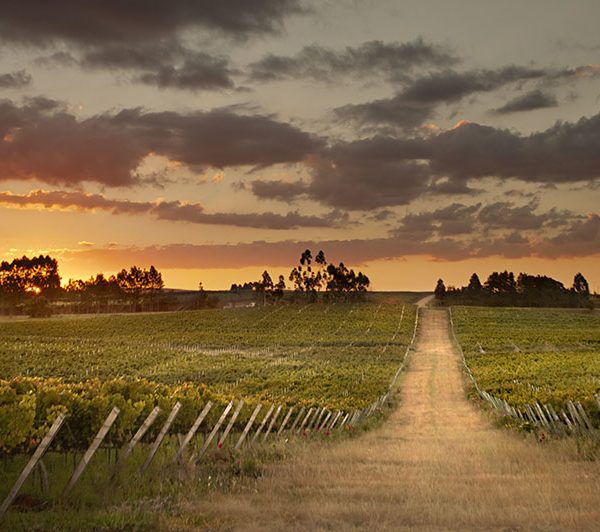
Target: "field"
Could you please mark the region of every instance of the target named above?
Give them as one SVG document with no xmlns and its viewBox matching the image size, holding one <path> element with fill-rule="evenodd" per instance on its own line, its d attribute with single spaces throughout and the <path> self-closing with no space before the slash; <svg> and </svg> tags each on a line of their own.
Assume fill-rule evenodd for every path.
<svg viewBox="0 0 600 532">
<path fill-rule="evenodd" d="M 158 403 L 166 413 L 177 399 L 185 405 L 174 428 L 184 433 L 207 399 L 224 404 L 233 398 L 244 399 L 247 403 L 239 419 L 240 424 L 245 421 L 257 401 L 302 406 L 319 406 L 347 410 L 364 407 L 385 392 L 412 335 L 415 308 L 397 298 L 393 301 L 368 303 L 292 305 L 155 314 L 58 318 L 43 320 L 8 321 L 1 324 L 0 365 L 0 448 L 7 452 L 36 442 L 60 409 L 67 412 L 72 430 L 59 441 L 64 448 L 83 448 L 112 406 L 117 404 L 123 412 L 109 441 L 116 446 L 129 438 L 136 424 Z"/>
<path fill-rule="evenodd" d="M 600 421 L 595 395 L 600 394 L 600 312 L 587 310 L 454 307 L 452 310 L 456 336 L 463 349 L 467 363 L 482 389 L 514 406 L 519 406 L 537 401 L 563 409 L 566 399 L 578 400 Z"/>
</svg>

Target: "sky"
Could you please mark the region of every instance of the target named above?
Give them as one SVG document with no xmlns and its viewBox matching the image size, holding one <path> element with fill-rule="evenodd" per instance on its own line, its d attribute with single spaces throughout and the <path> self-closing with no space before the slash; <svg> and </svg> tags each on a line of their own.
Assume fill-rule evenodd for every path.
<svg viewBox="0 0 600 532">
<path fill-rule="evenodd" d="M 287 275 L 306 247 L 368 274 L 374 290 L 432 290 L 438 277 L 450 285 L 464 285 L 473 271 L 483 279 L 496 269 L 549 275 L 570 286 L 576 272 L 583 272 L 593 290 L 600 292 L 600 38 L 598 1 L 443 1 L 175 0 L 103 0 L 0 0 L 0 259 L 43 253 L 58 258 L 63 282 L 132 266 L 157 266 L 169 287 L 223 289 L 234 283 L 258 279 L 263 269 Z"/>
</svg>

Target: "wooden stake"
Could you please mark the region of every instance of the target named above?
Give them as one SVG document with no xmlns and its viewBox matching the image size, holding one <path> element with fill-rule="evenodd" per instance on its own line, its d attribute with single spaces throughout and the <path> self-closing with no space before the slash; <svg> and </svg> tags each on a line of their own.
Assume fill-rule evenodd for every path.
<svg viewBox="0 0 600 532">
<path fill-rule="evenodd" d="M 274 425 L 274 424 L 282 409 L 282 405 L 279 405 L 275 413 L 271 419 L 271 421 L 268 428 L 265 433 L 263 439 L 263 444 L 267 439 Z"/>
<path fill-rule="evenodd" d="M 267 422 L 269 418 L 275 407 L 276 406 L 272 405 L 271 406 L 264 417 L 253 438 L 252 439 L 252 443 L 254 443 L 257 439 L 262 431 L 263 428 Z"/>
<path fill-rule="evenodd" d="M 153 459 L 169 429 L 182 406 L 180 402 L 176 402 L 174 406 L 157 437 L 153 443 L 149 453 L 144 463 L 141 468 L 141 472 L 145 471 L 150 464 Z"/>
<path fill-rule="evenodd" d="M 198 462 L 208 448 L 211 442 L 217 433 L 233 405 L 233 399 L 225 408 L 219 419 L 211 432 L 205 441 L 203 446 L 196 457 L 192 456 L 189 463 Z"/>
<path fill-rule="evenodd" d="M 288 432 L 291 433 L 293 433 L 295 429 L 303 415 L 305 411 L 305 407 L 302 407 L 299 412 L 294 421 Z"/>
<path fill-rule="evenodd" d="M 154 422 L 160 412 L 160 409 L 157 405 L 150 413 L 130 441 L 119 457 L 111 478 L 115 476 L 132 452 L 134 448 Z"/>
<path fill-rule="evenodd" d="M 86 468 L 98 448 L 121 411 L 118 407 L 113 407 L 112 411 L 109 414 L 76 468 L 63 493 L 63 496 L 66 496 L 74 486 Z"/>
<path fill-rule="evenodd" d="M 309 418 L 313 414 L 314 408 L 310 408 L 306 416 L 302 422 L 300 426 L 297 431 L 297 433 L 301 433 Z"/>
<path fill-rule="evenodd" d="M 212 401 L 209 400 L 205 405 L 203 409 L 194 422 L 192 426 L 181 443 L 178 449 L 173 461 L 176 462 L 180 459 L 185 449 L 192 439 L 196 433 L 202 422 L 205 418 L 213 405 Z"/>
<path fill-rule="evenodd" d="M 65 414 L 60 413 L 57 417 L 49 430 L 44 437 L 12 488 L 0 507 L 0 517 L 4 514 L 33 470 L 41 459 L 54 438 L 62 426 L 66 418 Z"/>
<path fill-rule="evenodd" d="M 290 407 L 277 433 L 277 437 L 279 437 L 285 428 L 293 412 L 294 408 L 295 407 Z"/>
<path fill-rule="evenodd" d="M 244 430 L 234 448 L 234 450 L 238 450 L 242 444 L 251 428 L 251 427 L 255 420 L 263 405 L 259 403 L 255 408 L 249 420 L 244 429 Z"/>
<path fill-rule="evenodd" d="M 225 430 L 218 443 L 218 446 L 221 447 L 226 439 L 234 424 L 244 404 L 244 400 L 240 400 Z"/>
</svg>

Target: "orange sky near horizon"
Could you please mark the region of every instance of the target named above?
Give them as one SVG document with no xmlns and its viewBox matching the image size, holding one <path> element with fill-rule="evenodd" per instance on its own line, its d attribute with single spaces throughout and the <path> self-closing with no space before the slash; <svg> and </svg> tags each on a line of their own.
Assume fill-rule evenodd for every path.
<svg viewBox="0 0 600 532">
<path fill-rule="evenodd" d="M 438 278 L 443 278 L 447 286 L 461 286 L 466 285 L 471 274 L 476 272 L 483 283 L 492 271 L 512 271 L 517 275 L 522 272 L 534 275 L 548 275 L 563 283 L 566 287 L 570 287 L 576 273 L 581 272 L 588 281 L 591 291 L 600 293 L 600 276 L 599 259 L 594 257 L 554 260 L 530 258 L 524 259 L 508 259 L 501 257 L 490 257 L 483 259 L 471 259 L 453 262 L 432 260 L 426 257 L 410 257 L 403 260 L 381 260 L 368 262 L 357 266 L 349 264 L 349 267 L 362 271 L 368 275 L 371 281 L 371 289 L 375 291 L 432 291 Z M 275 280 L 282 273 L 290 289 L 288 278 L 292 265 L 288 268 L 267 266 L 262 267 L 258 266 L 239 268 L 160 269 L 167 288 L 196 290 L 200 281 L 206 290 L 228 290 L 231 284 L 258 280 L 265 268 Z M 88 278 L 97 272 L 71 264 L 58 263 L 63 284 L 67 283 L 70 278 Z M 106 274 L 117 273 L 107 270 Z"/>
</svg>

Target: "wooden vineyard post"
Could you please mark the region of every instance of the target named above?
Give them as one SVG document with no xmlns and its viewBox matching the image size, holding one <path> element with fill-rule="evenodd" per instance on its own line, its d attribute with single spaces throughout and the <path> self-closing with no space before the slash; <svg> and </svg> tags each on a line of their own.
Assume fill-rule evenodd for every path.
<svg viewBox="0 0 600 532">
<path fill-rule="evenodd" d="M 282 405 L 279 405 L 275 413 L 271 419 L 271 421 L 264 435 L 263 440 L 263 444 L 267 439 L 282 409 Z"/>
<path fill-rule="evenodd" d="M 332 432 L 337 422 L 340 418 L 342 415 L 342 411 L 338 411 L 334 418 L 333 419 L 329 427 L 329 430 Z"/>
<path fill-rule="evenodd" d="M 15 498 L 21 488 L 44 454 L 63 424 L 66 418 L 65 413 L 60 413 L 44 437 L 31 458 L 25 467 L 0 507 L 0 517 L 4 514 Z"/>
<path fill-rule="evenodd" d="M 240 400 L 225 430 L 218 443 L 218 446 L 221 447 L 226 439 L 234 424 L 244 404 L 244 400 Z"/>
<path fill-rule="evenodd" d="M 182 406 L 180 402 L 176 402 L 174 406 L 157 437 L 153 443 L 149 453 L 144 463 L 141 468 L 141 472 L 145 471 L 150 464 L 153 459 L 169 429 Z"/>
<path fill-rule="evenodd" d="M 147 417 L 119 457 L 113 473 L 113 477 L 115 476 L 130 455 L 137 444 L 145 434 L 150 427 L 154 422 L 160 412 L 160 408 L 156 406 Z"/>
<path fill-rule="evenodd" d="M 279 437 L 285 428 L 293 412 L 294 408 L 295 407 L 290 407 L 277 433 L 277 437 Z"/>
<path fill-rule="evenodd" d="M 345 425 L 348 420 L 350 416 L 350 415 L 348 412 L 344 417 L 341 423 L 338 427 L 338 429 L 342 429 L 344 425 Z"/>
<path fill-rule="evenodd" d="M 182 455 L 185 449 L 190 442 L 213 405 L 212 401 L 208 401 L 188 432 L 182 442 L 178 449 L 174 459 L 174 463 L 178 461 Z"/>
<path fill-rule="evenodd" d="M 100 445 L 119 414 L 121 410 L 117 407 L 113 407 L 112 411 L 109 414 L 82 458 L 69 481 L 62 495 L 66 496 L 71 490 L 79 479 L 82 474 Z"/>
<path fill-rule="evenodd" d="M 259 403 L 255 408 L 252 414 L 234 448 L 237 451 L 240 447 L 245 439 L 253 424 L 256 418 L 262 407 L 262 404 Z"/>
<path fill-rule="evenodd" d="M 317 428 L 316 430 L 320 431 L 320 430 L 324 429 L 327 423 L 331 417 L 332 416 L 332 412 L 328 412 L 327 416 L 325 418 L 322 422 Z"/>
<path fill-rule="evenodd" d="M 293 433 L 295 429 L 303 415 L 305 411 L 305 407 L 302 407 L 299 412 L 291 426 L 288 432 L 289 434 Z"/>
<path fill-rule="evenodd" d="M 301 433 L 310 417 L 312 416 L 314 409 L 315 408 L 310 408 L 306 416 L 298 429 L 297 434 Z"/>
<path fill-rule="evenodd" d="M 254 443 L 257 439 L 262 431 L 263 428 L 267 422 L 274 409 L 274 405 L 271 405 L 271 406 L 265 415 L 254 436 L 252 439 L 252 443 Z"/>
<path fill-rule="evenodd" d="M 312 430 L 310 429 L 316 430 L 322 418 L 326 411 L 325 407 L 321 409 L 319 408 L 315 414 L 315 415 L 312 422 L 307 425 L 307 430 Z"/>
<path fill-rule="evenodd" d="M 209 435 L 206 439 L 204 443 L 197 456 L 192 456 L 189 463 L 192 463 L 200 460 L 208 448 L 210 444 L 220 428 L 233 405 L 233 400 L 228 403 L 219 419 Z"/>
</svg>

